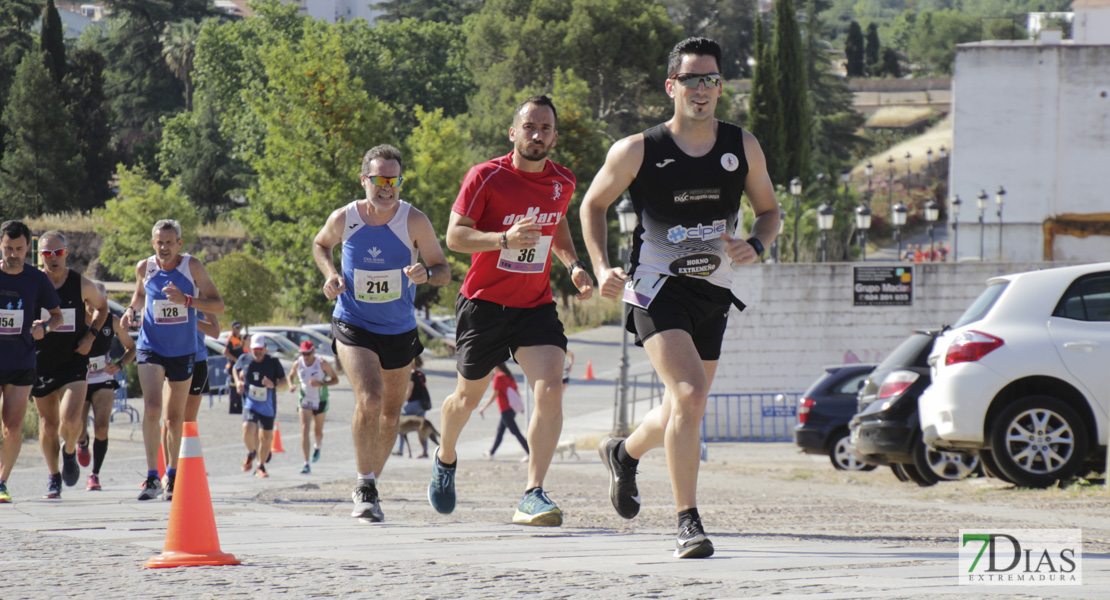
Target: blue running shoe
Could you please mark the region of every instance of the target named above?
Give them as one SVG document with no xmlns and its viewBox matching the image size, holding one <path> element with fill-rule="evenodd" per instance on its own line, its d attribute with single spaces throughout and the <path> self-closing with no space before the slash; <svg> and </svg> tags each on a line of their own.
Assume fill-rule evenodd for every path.
<svg viewBox="0 0 1110 600">
<path fill-rule="evenodd" d="M 450 514 L 455 509 L 456 499 L 454 484 L 456 466 L 446 467 L 439 461 L 437 451 L 433 466 L 433 471 L 428 490 L 428 498 L 431 505 L 436 511 L 442 514 Z"/>
<path fill-rule="evenodd" d="M 513 516 L 513 523 L 522 525 L 545 526 L 555 527 L 562 525 L 562 514 L 560 510 L 541 488 L 536 488 L 524 495 Z"/>
</svg>

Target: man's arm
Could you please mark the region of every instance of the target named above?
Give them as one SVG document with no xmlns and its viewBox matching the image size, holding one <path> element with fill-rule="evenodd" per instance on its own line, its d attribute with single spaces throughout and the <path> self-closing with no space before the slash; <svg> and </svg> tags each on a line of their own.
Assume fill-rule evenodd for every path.
<svg viewBox="0 0 1110 600">
<path fill-rule="evenodd" d="M 321 360 L 321 364 L 324 371 L 329 378 L 320 384 L 325 387 L 337 384 L 338 382 L 338 378 L 337 374 L 329 362 L 318 357 L 317 360 Z"/>
<path fill-rule="evenodd" d="M 424 262 L 424 266 L 416 264 L 406 268 L 406 275 L 417 284 L 426 282 L 434 286 L 443 286 L 449 284 L 451 277 L 450 268 L 447 264 L 446 258 L 428 218 L 420 210 L 412 209 L 409 214 L 408 225 L 420 257 Z"/>
<path fill-rule="evenodd" d="M 106 367 L 106 372 L 113 376 L 126 365 L 134 361 L 136 354 L 136 344 L 122 325 L 121 320 L 111 315 L 110 318 L 112 322 L 113 331 L 125 349 L 125 353 L 120 359 L 118 364 L 111 364 Z"/>
<path fill-rule="evenodd" d="M 593 288 L 593 281 L 589 274 L 588 269 L 578 264 L 579 259 L 575 248 L 567 219 L 563 218 L 557 225 L 552 242 L 552 251 L 562 262 L 569 269 L 572 281 L 579 291 L 575 298 L 586 301 L 592 294 Z"/>
<path fill-rule="evenodd" d="M 82 296 L 87 312 L 92 312 L 93 318 L 88 330 L 79 342 L 74 352 L 86 356 L 91 349 L 94 340 L 110 315 L 105 297 L 91 280 L 82 275 L 81 282 Z"/>
<path fill-rule="evenodd" d="M 744 150 L 749 166 L 749 172 L 746 178 L 744 191 L 755 214 L 751 236 L 756 238 L 767 248 L 777 236 L 780 219 L 780 208 L 774 193 L 773 185 L 768 174 L 765 157 L 757 140 L 750 132 L 743 131 Z M 726 242 L 725 251 L 734 263 L 739 264 L 755 263 L 760 259 L 754 248 L 745 240 L 734 239 L 724 234 L 721 238 Z"/>
<path fill-rule="evenodd" d="M 217 316 L 209 313 L 198 312 L 197 328 L 201 333 L 214 338 L 218 338 L 220 333 L 219 322 Z"/>
<path fill-rule="evenodd" d="M 313 242 L 312 252 L 315 263 L 326 279 L 322 289 L 329 300 L 333 300 L 346 290 L 342 275 L 335 268 L 333 256 L 333 248 L 342 241 L 342 225 L 344 209 L 340 208 L 332 212 L 322 229 L 318 232 Z"/>
<path fill-rule="evenodd" d="M 535 248 L 541 237 L 541 226 L 535 223 L 535 217 L 527 217 L 517 222 L 506 232 L 487 232 L 476 229 L 476 220 L 456 212 L 451 212 L 446 238 L 448 247 L 455 252 L 471 254 L 479 252 L 494 251 L 505 249 Z M 502 237 L 504 233 L 505 246 L 502 246 Z"/>
<path fill-rule="evenodd" d="M 631 184 L 643 161 L 644 145 L 643 134 L 637 134 L 618 141 L 609 150 L 606 161 L 591 184 L 583 200 L 580 211 L 584 239 L 603 298 L 619 298 L 626 276 L 622 267 L 611 268 L 607 251 L 607 223 L 606 214 L 608 209 Z"/>
<path fill-rule="evenodd" d="M 195 259 L 190 261 L 190 268 L 198 294 L 191 297 L 188 305 L 200 312 L 216 315 L 223 314 L 226 308 L 221 296 L 202 263 Z"/>
<path fill-rule="evenodd" d="M 141 315 L 145 308 L 146 296 L 143 278 L 145 269 L 146 260 L 145 259 L 138 262 L 136 269 L 136 287 L 131 300 L 122 317 L 123 327 L 129 330 L 137 320 L 136 314 Z"/>
</svg>

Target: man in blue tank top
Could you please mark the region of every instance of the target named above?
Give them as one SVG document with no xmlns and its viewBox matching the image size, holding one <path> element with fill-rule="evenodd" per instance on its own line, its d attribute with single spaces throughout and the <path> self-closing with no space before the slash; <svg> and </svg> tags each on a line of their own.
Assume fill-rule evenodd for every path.
<svg viewBox="0 0 1110 600">
<path fill-rule="evenodd" d="M 352 495 L 355 505 L 352 516 L 366 522 L 384 521 L 375 481 L 381 473 L 398 433 L 400 410 L 406 398 L 412 360 L 424 350 L 417 335 L 413 302 L 416 284 L 447 285 L 451 272 L 430 221 L 421 211 L 400 199 L 402 156 L 397 147 L 380 145 L 370 149 L 363 158 L 360 179 L 366 196 L 334 211 L 313 242 L 313 258 L 325 278 L 323 290 L 329 300 L 337 299 L 332 326 L 337 356 L 348 375 L 357 398 L 352 429 L 359 481 Z M 342 243 L 342 273 L 334 267 L 333 248 Z M 417 262 L 418 254 L 425 264 Z"/>
<path fill-rule="evenodd" d="M 779 210 L 760 145 L 752 134 L 713 117 L 722 91 L 721 48 L 714 40 L 690 37 L 676 45 L 670 54 L 665 91 L 674 103 L 674 116 L 665 123 L 615 142 L 585 197 L 580 210 L 584 237 L 603 298 L 623 298 L 627 329 L 635 334 L 667 388 L 663 401 L 626 440 L 604 438 L 598 450 L 610 474 L 610 499 L 619 515 L 630 519 L 638 513 L 641 498 L 635 482 L 637 462 L 649 449 L 666 445 L 666 455 L 678 516 L 677 558 L 704 558 L 713 554 L 713 545 L 705 534 L 695 503 L 700 453 L 700 428 L 731 305 L 744 306 L 731 294 L 733 266 L 756 263 L 764 246 L 771 243 L 778 232 Z M 627 188 L 639 219 L 631 259 L 631 274 L 610 266 L 606 243 L 606 210 Z M 748 240 L 736 236 L 741 193 L 746 195 L 756 217 Z"/>
<path fill-rule="evenodd" d="M 152 231 L 154 255 L 139 262 L 136 267 L 136 287 L 133 297 L 122 318 L 123 327 L 128 329 L 135 323 L 141 323 L 137 347 L 138 372 L 144 398 L 143 432 L 147 463 L 147 475 L 139 500 L 156 499 L 162 492 L 162 482 L 158 480 L 157 461 L 158 449 L 161 442 L 160 430 L 163 425 L 166 432 L 165 458 L 169 461 L 178 456 L 185 407 L 193 375 L 194 359 L 197 349 L 197 311 L 218 315 L 225 311 L 224 303 L 203 265 L 193 257 L 180 253 L 183 243 L 180 224 L 176 220 L 162 219 L 155 224 Z M 175 475 L 172 468 L 167 470 L 167 486 L 172 487 Z M 163 382 L 168 382 L 169 394 L 163 399 Z"/>
</svg>

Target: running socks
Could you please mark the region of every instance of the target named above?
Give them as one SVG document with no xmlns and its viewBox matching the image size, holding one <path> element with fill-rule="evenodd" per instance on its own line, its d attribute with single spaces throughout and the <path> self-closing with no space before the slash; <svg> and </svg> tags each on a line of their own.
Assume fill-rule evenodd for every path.
<svg viewBox="0 0 1110 600">
<path fill-rule="evenodd" d="M 634 472 L 638 465 L 639 460 L 632 457 L 627 453 L 624 440 L 622 440 L 617 448 L 616 455 L 619 462 L 626 468 Z"/>
<path fill-rule="evenodd" d="M 108 440 L 93 439 L 93 467 L 92 472 L 98 474 L 102 466 L 108 447 Z"/>
</svg>

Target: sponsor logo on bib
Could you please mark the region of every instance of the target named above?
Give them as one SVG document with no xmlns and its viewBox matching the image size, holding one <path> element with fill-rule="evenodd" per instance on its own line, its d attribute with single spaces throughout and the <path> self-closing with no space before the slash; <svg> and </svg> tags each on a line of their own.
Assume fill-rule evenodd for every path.
<svg viewBox="0 0 1110 600">
<path fill-rule="evenodd" d="M 718 239 L 725 233 L 726 227 L 726 220 L 722 219 L 714 221 L 709 225 L 699 224 L 689 227 L 678 225 L 672 228 L 667 231 L 667 238 L 671 243 L 676 244 L 680 243 L 688 239 L 703 240 Z"/>
<path fill-rule="evenodd" d="M 669 270 L 676 275 L 707 276 L 713 273 L 721 264 L 721 260 L 719 256 L 711 254 L 696 254 L 683 257 L 671 262 L 669 266 Z"/>
</svg>

